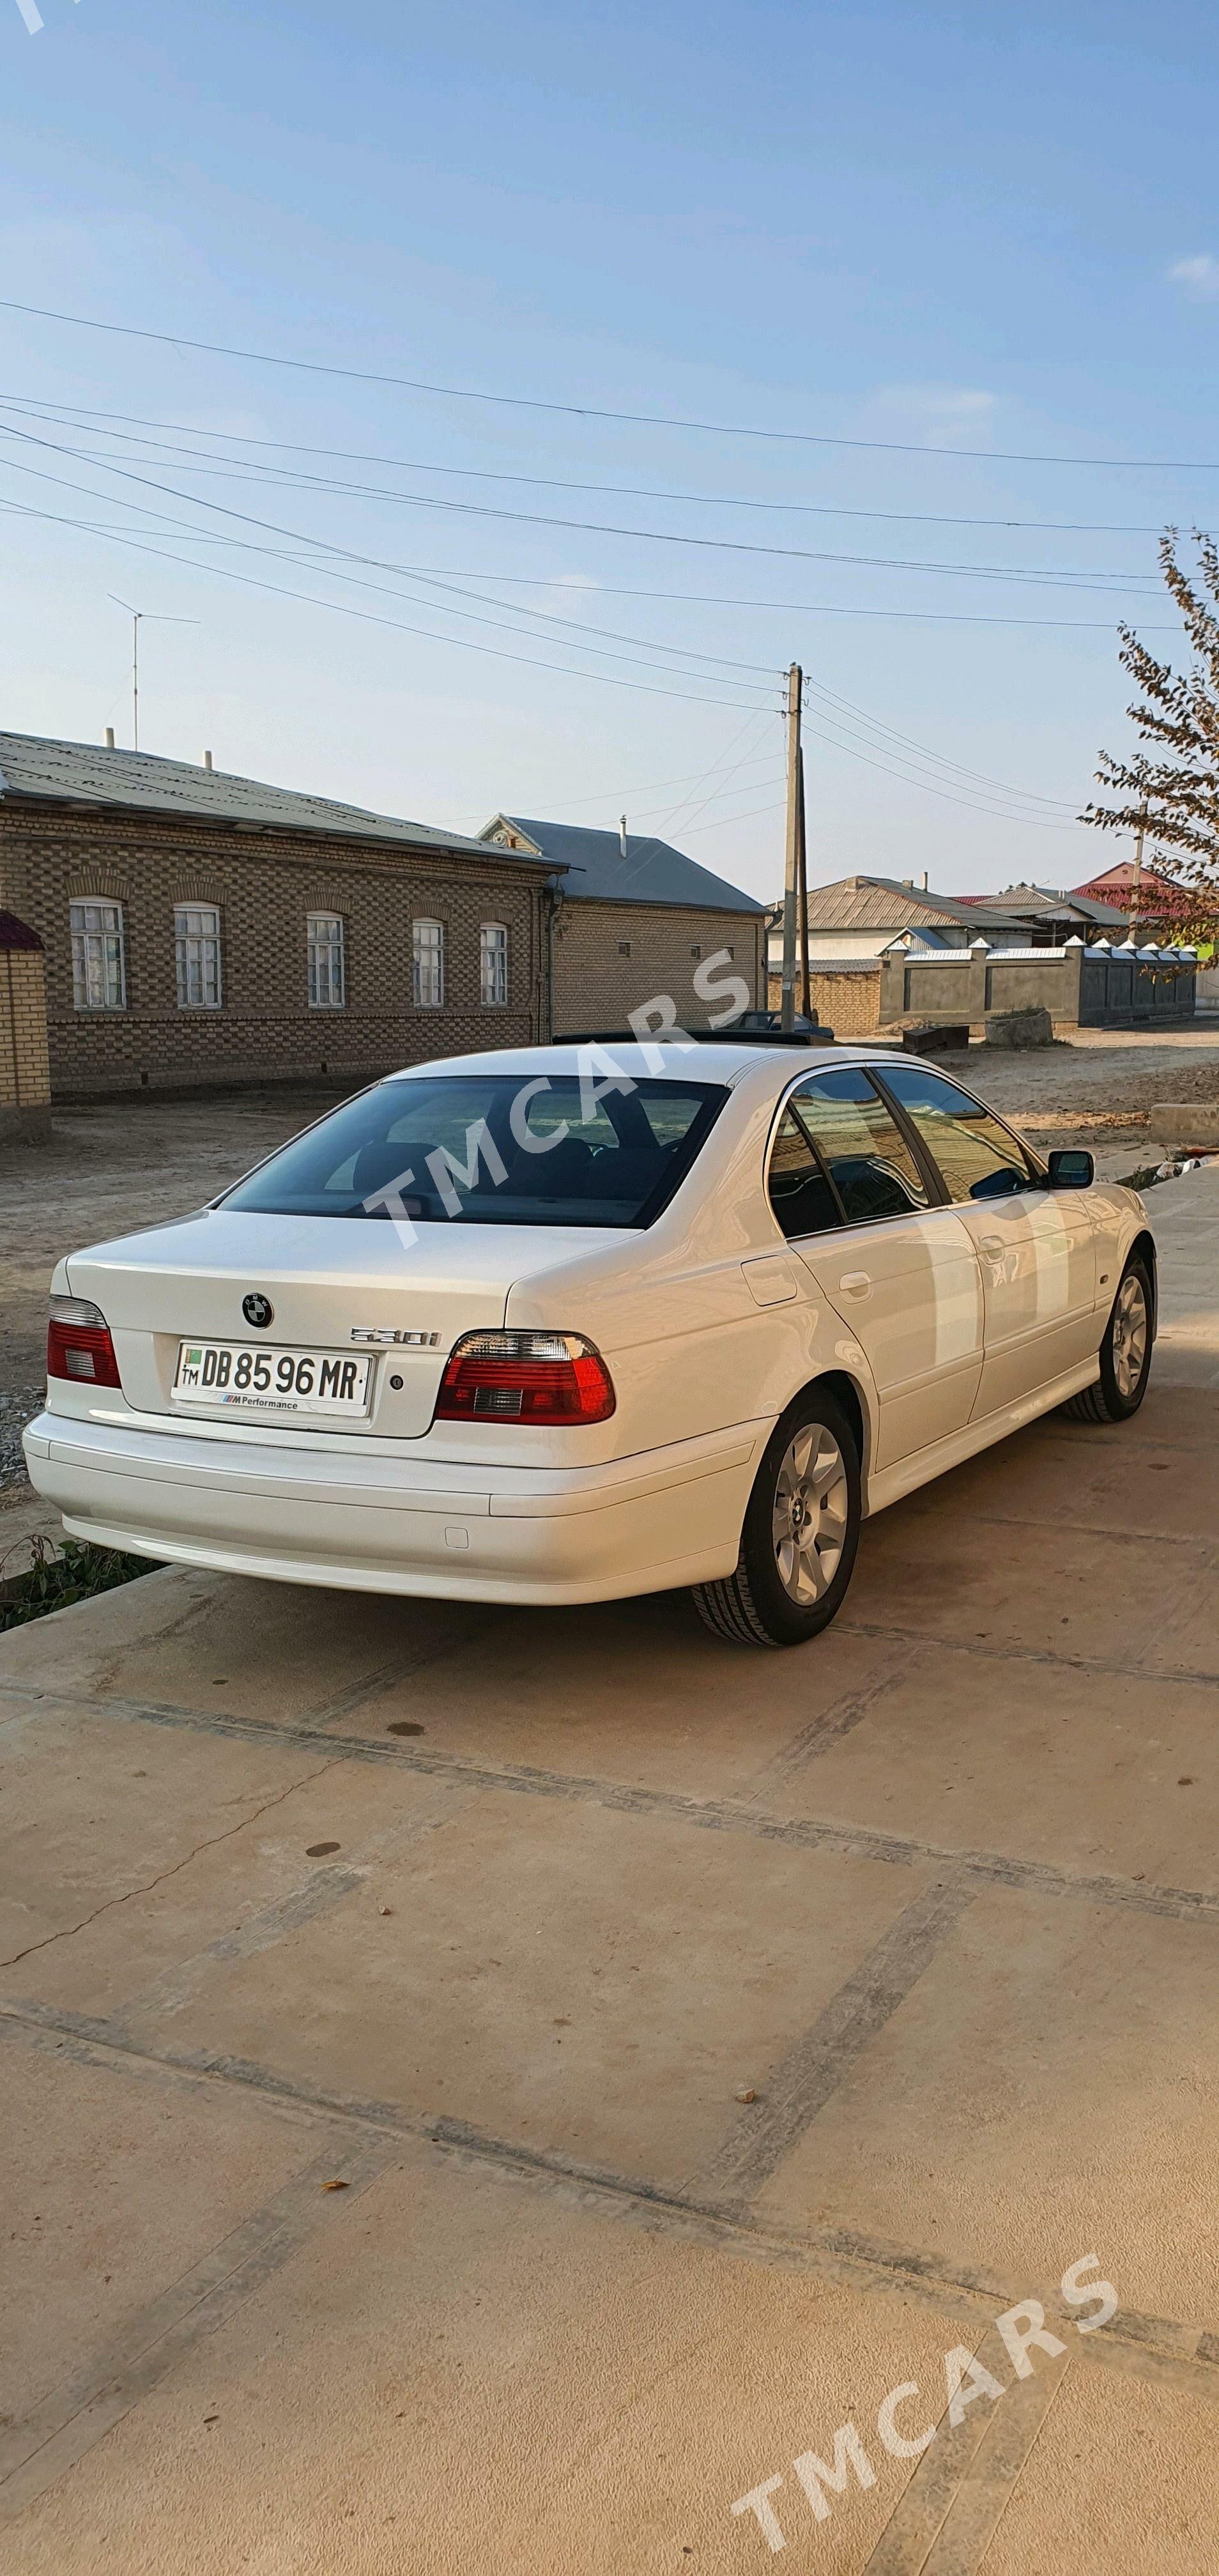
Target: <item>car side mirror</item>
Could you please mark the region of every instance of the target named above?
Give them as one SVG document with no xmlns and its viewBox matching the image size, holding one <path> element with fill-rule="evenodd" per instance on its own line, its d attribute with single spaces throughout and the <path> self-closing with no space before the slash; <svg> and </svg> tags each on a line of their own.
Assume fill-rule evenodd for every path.
<svg viewBox="0 0 1219 2576">
<path fill-rule="evenodd" d="M 1048 1169 L 1049 1186 L 1053 1189 L 1084 1188 L 1091 1187 L 1095 1179 L 1095 1163 L 1093 1154 L 1085 1149 L 1056 1149 L 1050 1153 Z"/>
</svg>

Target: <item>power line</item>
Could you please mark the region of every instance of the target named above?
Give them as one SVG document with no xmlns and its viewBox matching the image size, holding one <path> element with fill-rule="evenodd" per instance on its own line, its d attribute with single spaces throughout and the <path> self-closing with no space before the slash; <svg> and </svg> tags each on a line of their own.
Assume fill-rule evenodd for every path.
<svg viewBox="0 0 1219 2576">
<path fill-rule="evenodd" d="M 838 698 L 837 705 L 846 711 L 847 718 L 846 731 L 853 732 L 858 729 L 849 722 L 850 715 L 858 716 L 866 726 L 884 736 L 889 736 L 893 743 L 903 747 L 913 753 L 919 762 L 952 771 L 959 771 L 961 776 L 989 786 L 1004 797 L 1019 801 L 1025 804 L 1060 804 L 1066 809 L 1066 800 L 1054 800 L 1043 798 L 1034 791 L 1027 791 L 987 777 L 983 774 L 965 770 L 961 765 L 944 760 L 942 756 L 912 742 L 911 738 L 901 736 L 869 715 L 866 710 L 856 708 L 848 701 Z M 505 626 L 501 620 L 479 618 L 476 612 L 465 610 L 452 610 L 444 609 L 443 613 L 450 615 L 457 615 L 475 622 L 492 626 L 499 631 L 518 632 L 522 630 L 511 625 Z M 670 671 L 667 665 L 655 663 L 649 659 L 643 660 L 635 656 L 635 667 L 662 670 L 667 677 L 676 676 L 690 676 L 698 678 L 708 676 L 697 672 L 679 673 Z M 608 648 L 590 644 L 584 644 L 581 649 L 591 651 L 598 659 L 609 658 L 619 660 L 630 658 L 612 652 Z M 65 482 L 66 478 L 47 475 L 43 469 L 18 467 L 18 470 L 31 472 L 37 479 L 46 479 L 58 484 Z M 330 577 L 335 577 L 350 582 L 354 576 L 342 571 L 332 574 L 330 565 L 324 565 L 320 568 Z M 552 622 L 569 626 L 580 633 L 582 637 L 588 630 L 578 626 L 578 622 L 556 619 Z M 264 554 L 270 554 L 278 560 L 280 550 L 251 546 L 249 550 Z M 167 514 L 148 512 L 145 504 L 130 505 L 138 507 L 144 516 L 163 517 Z M 696 658 L 683 648 L 673 648 L 661 647 L 672 654 L 676 652 L 685 652 L 687 660 Z M 346 550 L 337 550 L 345 561 L 352 560 L 364 561 L 368 559 L 351 557 Z M 247 514 L 236 514 L 225 511 L 223 515 L 239 517 L 244 524 L 249 523 Z M 382 589 L 383 585 L 358 582 L 357 586 L 375 589 Z M 832 703 L 835 699 L 835 692 L 824 691 L 823 693 Z M 766 666 L 738 666 L 762 670 Z M 637 642 L 641 639 L 621 638 L 622 641 Z M 73 485 L 69 483 L 67 488 L 82 489 L 87 488 Z M 460 642 L 466 640 L 451 637 L 447 640 Z M 38 445 L 51 444 L 48 442 L 33 442 Z M 276 533 L 292 533 L 277 529 Z M 693 801 L 687 797 L 682 803 Z M 488 604 L 499 605 L 494 600 Z M 545 639 L 556 640 L 562 643 L 564 639 Z M 132 478 L 143 482 L 144 478 Z M 215 508 L 219 505 L 204 505 Z M 541 666 L 557 668 L 563 666 Z M 400 593 L 391 593 L 393 597 Z M 673 811 L 680 811 L 680 806 Z M 584 676 L 598 676 L 585 674 Z M 164 489 L 158 486 L 153 488 Z M 221 542 L 230 542 L 226 539 Z"/>
<path fill-rule="evenodd" d="M 711 766 L 699 777 L 690 791 L 666 812 L 662 828 L 666 831 L 671 828 L 677 816 L 689 806 L 694 806 L 694 819 L 728 790 L 728 783 L 753 757 L 756 762 L 759 739 L 757 731 L 759 717 L 749 718 L 727 747 L 724 761 Z M 709 778 L 722 775 L 727 761 L 733 753 L 739 753 L 727 771 L 727 778 L 719 790 L 714 789 L 699 803 L 701 791 Z M 769 719 L 770 711 L 765 711 L 760 720 L 764 726 Z M 737 751 L 742 742 L 746 748 Z"/>
<path fill-rule="evenodd" d="M 1085 573 L 1051 567 L 1020 568 L 848 554 L 836 551 L 761 545 L 751 542 L 561 518 L 550 514 L 510 511 L 435 497 L 403 494 L 395 496 L 400 505 L 516 524 L 555 527 L 578 533 L 603 533 L 638 541 L 795 560 L 1008 582 L 1113 595 L 1158 595 L 1158 585 L 1146 574 L 1098 573 L 1089 578 Z M 373 562 L 379 569 L 400 570 L 399 565 L 357 555 L 324 540 L 304 538 L 301 533 L 168 485 L 107 459 L 5 426 L 0 435 L 89 463 L 96 469 L 184 502 L 189 506 L 233 518 L 358 561 Z"/>
<path fill-rule="evenodd" d="M 225 511 L 223 515 L 237 518 L 244 524 L 267 528 L 272 532 L 292 536 L 296 543 L 307 546 L 309 552 L 303 557 L 288 553 L 284 550 L 232 538 L 222 533 L 210 530 L 196 531 L 165 513 L 150 509 L 143 503 L 125 503 L 120 501 L 119 506 L 138 511 L 143 519 L 166 524 L 170 529 L 179 529 L 196 541 L 233 546 L 278 561 L 305 561 L 312 570 L 321 570 L 326 577 L 397 598 L 413 599 L 413 594 L 389 588 L 385 585 L 366 581 L 343 569 L 343 565 L 349 562 L 369 565 L 373 568 L 399 572 L 410 578 L 405 568 L 373 558 L 361 556 L 345 549 L 330 546 L 323 540 L 313 541 L 297 536 L 296 532 L 279 529 L 272 523 L 261 521 L 246 514 Z M 656 662 L 641 654 L 625 655 L 614 652 L 611 648 L 590 643 L 581 647 L 599 657 L 632 662 L 634 666 L 665 670 L 668 676 L 693 677 L 715 682 L 719 675 L 711 670 L 682 672 L 670 670 L 669 665 Z M 111 496 L 94 491 L 91 487 L 83 486 L 71 479 L 51 474 L 44 469 L 22 465 L 10 459 L 14 470 L 35 479 L 47 481 L 56 487 L 77 492 L 94 499 L 108 500 Z M 450 616 L 460 616 L 466 621 L 492 626 L 511 633 L 529 633 L 518 625 L 502 620 L 479 617 L 476 611 L 464 609 L 449 609 L 443 601 L 425 601 L 416 603 Z M 661 645 L 656 649 L 687 661 L 708 661 L 722 658 L 699 655 L 690 648 Z M 734 671 L 766 672 L 770 667 L 762 664 L 740 664 L 727 663 L 726 667 Z M 326 555 L 337 557 L 337 562 L 326 561 L 319 563 L 316 559 L 319 549 Z M 545 640 L 562 648 L 564 637 L 543 637 L 535 640 Z M 579 622 L 561 620 L 554 616 L 549 622 L 577 627 Z M 756 680 L 747 679 L 736 685 L 746 685 L 756 690 L 759 684 Z M 546 612 L 526 610 L 522 613 L 535 617 L 545 617 Z M 223 506 L 205 502 L 204 507 L 219 510 Z M 148 486 L 165 492 L 171 487 Z M 579 627 L 581 634 L 595 631 Z M 94 527 L 92 533 L 106 533 Z M 123 532 L 113 532 L 121 537 Z M 190 495 L 184 497 L 190 503 Z"/>
<path fill-rule="evenodd" d="M 1066 832 L 1074 827 L 1069 823 L 1048 821 L 1041 817 L 1005 812 L 948 788 L 936 785 L 916 774 L 911 774 L 870 752 L 858 749 L 809 718 L 809 729 L 820 738 L 848 756 L 898 779 L 906 786 L 915 786 L 942 799 L 984 814 L 990 819 L 1013 823 L 1021 827 Z"/>
<path fill-rule="evenodd" d="M 890 622 L 951 623 L 1065 631 L 1113 633 L 1110 619 L 1072 619 L 1016 616 L 995 612 L 930 611 L 854 604 L 742 598 L 734 594 L 707 594 L 606 583 L 599 579 L 586 585 L 601 597 L 622 597 L 671 603 L 704 605 L 792 614 L 878 619 Z M 560 577 L 553 575 L 528 575 L 500 570 L 485 572 L 459 567 L 404 566 L 396 567 L 405 577 L 463 582 L 492 579 L 512 588 L 555 588 Z M 168 522 L 200 541 L 235 543 L 210 530 L 191 530 L 187 522 Z M 75 455 L 106 470 L 109 460 L 82 455 L 80 450 L 55 449 L 59 452 Z M 301 537 L 296 541 L 316 550 L 337 551 L 325 541 Z M 189 507 L 221 507 L 203 502 L 194 494 L 180 494 Z M 1175 625 L 1151 625 L 1142 631 L 1159 634 L 1177 633 Z M 885 565 L 889 558 L 845 558 L 851 561 Z M 352 555 L 349 559 L 378 563 L 380 559 Z M 147 487 L 169 492 L 174 488 L 151 484 Z M 88 491 L 90 487 L 67 484 L 65 488 Z M 275 524 L 253 519 L 252 524 L 268 526 Z M 832 556 L 811 558 L 817 560 L 840 560 Z M 167 514 L 144 512 L 146 516 L 163 517 Z M 922 564 L 910 568 L 932 569 Z M 54 442 L 39 442 L 54 448 Z"/>
<path fill-rule="evenodd" d="M 105 542 L 122 544 L 132 550 L 185 566 L 189 569 L 358 620 L 518 664 L 540 668 L 568 677 L 721 708 L 739 708 L 747 702 L 686 691 L 674 691 L 610 674 L 581 671 L 571 665 L 557 665 L 431 630 L 344 603 L 329 600 L 214 564 L 194 562 L 166 548 L 153 545 L 133 535 L 94 528 L 77 518 L 0 500 L 0 511 L 84 530 Z"/>
<path fill-rule="evenodd" d="M 911 524 L 1050 533 L 1112 533 L 1160 536 L 1161 523 L 1062 522 L 947 513 L 916 512 L 637 486 L 388 457 L 379 454 L 202 429 L 192 425 L 50 403 L 37 397 L 2 395 L 0 404 L 26 417 L 66 427 L 102 421 L 196 437 L 224 440 L 227 446 L 254 447 L 282 454 L 297 454 L 470 480 L 492 481 L 521 486 L 759 511 Z M 371 487 L 318 477 L 320 487 L 385 498 Z M 205 450 L 181 450 L 213 468 L 241 460 L 209 458 Z M 158 442 L 132 439 L 127 444 L 150 446 Z M 108 430 L 97 434 L 120 437 L 121 430 Z"/>
<path fill-rule="evenodd" d="M 806 674 L 806 685 L 819 697 L 829 702 L 830 706 L 857 717 L 894 743 L 949 770 L 957 772 L 961 777 L 1035 803 L 1069 810 L 1073 816 L 1077 813 L 1076 801 L 1044 797 L 1031 791 L 1015 788 L 984 773 L 977 772 L 931 751 L 925 746 L 897 731 Z"/>
<path fill-rule="evenodd" d="M 582 672 L 570 666 L 557 665 L 436 632 L 340 602 L 330 601 L 221 566 L 195 563 L 164 547 L 156 546 L 134 536 L 94 529 L 78 519 L 0 500 L 0 512 L 73 527 L 144 554 L 247 587 L 396 631 L 405 632 L 496 658 L 553 671 L 563 676 L 721 708 L 741 707 L 741 701 L 701 696 L 694 692 L 669 690 L 608 674 Z M 845 755 L 932 794 L 986 815 L 989 819 L 1055 830 L 1071 827 L 1043 822 L 1040 817 L 1020 816 L 935 786 L 924 778 L 908 776 L 888 763 L 841 741 L 836 735 L 814 725 L 810 729 Z"/>
<path fill-rule="evenodd" d="M 728 823 L 740 824 L 785 810 L 785 798 L 781 798 L 774 803 L 762 809 L 753 809 L 749 814 L 732 817 L 720 817 L 709 823 L 702 822 L 689 826 L 683 826 L 683 838 L 688 837 L 690 832 L 724 828 Z"/>
<path fill-rule="evenodd" d="M 859 618 L 892 623 L 949 623 L 1025 630 L 1114 635 L 1114 620 L 1016 616 L 995 612 L 941 611 L 836 603 L 744 598 L 734 594 L 708 594 L 603 583 L 600 579 L 581 585 L 600 598 L 628 598 L 672 604 L 691 604 L 787 615 Z M 405 577 L 453 581 L 493 580 L 511 588 L 529 587 L 551 590 L 562 585 L 562 575 L 524 575 L 508 571 L 403 565 Z M 239 545 L 242 541 L 225 537 L 218 531 L 190 529 L 187 523 L 144 509 L 143 516 L 164 519 L 197 542 Z M 1143 634 L 1180 634 L 1176 624 L 1139 624 Z M 122 535 L 122 530 L 103 530 L 90 522 L 90 533 Z M 312 556 L 284 555 L 283 560 L 308 562 Z M 90 488 L 66 483 L 63 488 L 85 491 Z M 144 507 L 119 501 L 114 505 L 129 508 Z M 258 553 L 273 553 L 271 548 L 251 548 Z M 64 519 L 64 525 L 86 524 Z"/>
<path fill-rule="evenodd" d="M 1219 465 L 1212 461 L 1084 456 L 875 440 L 628 411 L 587 404 L 566 403 L 441 384 L 316 360 L 294 358 L 228 344 L 213 343 L 183 334 L 117 324 L 0 297 L 0 308 L 104 334 L 336 379 L 557 416 L 766 441 L 871 452 L 938 456 L 1122 471 L 1214 472 Z"/>
</svg>

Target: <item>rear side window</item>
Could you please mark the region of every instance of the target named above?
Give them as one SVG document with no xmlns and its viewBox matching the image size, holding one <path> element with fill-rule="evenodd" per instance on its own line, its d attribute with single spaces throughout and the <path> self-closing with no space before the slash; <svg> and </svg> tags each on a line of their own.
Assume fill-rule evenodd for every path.
<svg viewBox="0 0 1219 2576">
<path fill-rule="evenodd" d="M 842 1223 L 842 1210 L 823 1167 L 793 1109 L 790 1105 L 785 1111 L 772 1148 L 769 1176 L 769 1192 L 772 1211 L 788 1240 L 834 1228 Z"/>
<path fill-rule="evenodd" d="M 271 1213 L 385 1218 L 405 1215 L 418 1222 L 632 1228 L 652 1224 L 689 1170 L 728 1094 L 721 1085 L 628 1079 L 608 1090 L 602 1078 L 524 1073 L 397 1078 L 350 1102 L 298 1139 L 227 1195 L 225 1208 Z"/>
<path fill-rule="evenodd" d="M 1038 1179 L 1018 1142 L 993 1115 L 946 1078 L 915 1065 L 896 1065 L 884 1069 L 884 1081 L 917 1129 L 945 1183 L 949 1197 L 955 1204 L 1012 1193 Z"/>
<path fill-rule="evenodd" d="M 789 1107 L 820 1158 L 846 1222 L 855 1223 L 916 1212 L 928 1206 L 927 1189 L 910 1149 L 874 1084 L 861 1068 L 845 1067 L 812 1077 L 791 1096 Z"/>
</svg>

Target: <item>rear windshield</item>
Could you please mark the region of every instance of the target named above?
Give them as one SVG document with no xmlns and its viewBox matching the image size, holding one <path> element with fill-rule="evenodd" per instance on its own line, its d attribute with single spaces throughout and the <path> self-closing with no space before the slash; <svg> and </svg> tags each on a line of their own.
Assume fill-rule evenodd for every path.
<svg viewBox="0 0 1219 2576">
<path fill-rule="evenodd" d="M 226 1208 L 269 1213 L 385 1218 L 406 1216 L 420 1222 L 644 1228 L 660 1214 L 693 1162 L 728 1093 L 722 1086 L 623 1077 L 611 1089 L 607 1072 L 592 1076 L 507 1074 L 395 1079 L 353 1100 L 276 1155 L 224 1198 Z"/>
</svg>

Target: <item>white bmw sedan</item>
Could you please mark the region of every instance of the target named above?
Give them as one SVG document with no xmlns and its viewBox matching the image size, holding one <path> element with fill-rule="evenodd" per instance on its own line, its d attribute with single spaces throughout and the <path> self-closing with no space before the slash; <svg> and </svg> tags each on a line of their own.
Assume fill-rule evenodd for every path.
<svg viewBox="0 0 1219 2576">
<path fill-rule="evenodd" d="M 600 1041 L 476 1055 L 411 1068 L 346 1101 L 198 1214 L 71 1256 L 52 1280 L 47 1407 L 24 1435 L 30 1476 L 76 1536 L 149 1556 L 291 1582 L 520 1604 L 572 1604 L 689 1585 L 705 1620 L 727 1638 L 779 1646 L 802 1642 L 836 1615 L 850 1579 L 862 1519 L 1056 1405 L 1094 1421 L 1120 1422 L 1143 1401 L 1155 1327 L 1155 1253 L 1140 1200 L 1129 1188 L 1097 1184 L 1086 1152 L 1039 1158 L 1000 1119 L 931 1065 L 884 1050 L 725 1040 L 683 1044 Z"/>
</svg>

